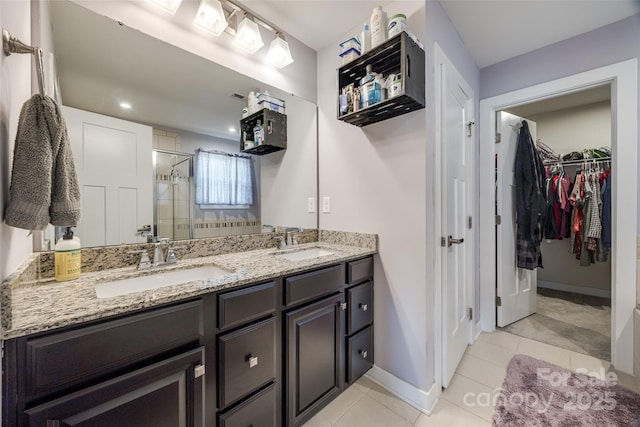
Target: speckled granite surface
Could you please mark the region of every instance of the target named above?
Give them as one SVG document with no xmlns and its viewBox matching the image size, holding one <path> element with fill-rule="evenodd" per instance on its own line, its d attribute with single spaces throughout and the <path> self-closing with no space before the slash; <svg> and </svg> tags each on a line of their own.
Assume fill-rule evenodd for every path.
<svg viewBox="0 0 640 427">
<path fill-rule="evenodd" d="M 318 235 L 318 241 L 333 244 L 353 246 L 368 248 L 377 252 L 378 240 L 378 236 L 375 234 L 370 234 L 350 232 L 337 231 L 323 230 L 319 230 Z"/>
<path fill-rule="evenodd" d="M 188 298 L 219 290 L 270 279 L 361 257 L 375 253 L 375 248 L 352 245 L 317 242 L 301 244 L 293 250 L 299 250 L 311 247 L 319 247 L 332 251 L 332 255 L 298 261 L 291 261 L 275 257 L 282 252 L 275 249 L 270 237 L 268 245 L 261 235 L 255 235 L 234 241 L 234 244 L 206 245 L 202 240 L 186 241 L 195 252 L 202 253 L 200 257 L 189 258 L 185 253 L 177 265 L 159 268 L 151 271 L 137 271 L 134 266 L 115 268 L 101 271 L 83 272 L 80 278 L 69 282 L 55 282 L 51 277 L 33 281 L 33 264 L 39 263 L 39 255 L 35 256 L 2 283 L 2 318 L 3 338 L 7 339 L 47 330 Z M 96 295 L 95 284 L 114 280 L 153 274 L 164 271 L 192 268 L 204 265 L 214 265 L 230 273 L 205 283 L 198 281 L 115 297 L 98 299 Z M 269 249 L 243 250 L 242 247 L 265 244 Z"/>
</svg>

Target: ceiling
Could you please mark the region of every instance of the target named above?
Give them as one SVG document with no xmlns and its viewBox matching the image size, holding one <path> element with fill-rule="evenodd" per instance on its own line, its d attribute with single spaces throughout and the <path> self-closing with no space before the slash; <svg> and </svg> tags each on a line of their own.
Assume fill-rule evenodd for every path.
<svg viewBox="0 0 640 427">
<path fill-rule="evenodd" d="M 524 118 L 531 118 L 539 114 L 549 113 L 553 112 L 601 102 L 611 101 L 611 88 L 610 84 L 606 84 L 577 92 L 543 100 L 512 108 L 506 109 L 505 111 Z"/>
<path fill-rule="evenodd" d="M 441 0 L 442 5 L 477 65 L 482 68 L 510 58 L 609 24 L 640 12 L 640 1 L 636 0 L 480 0 Z M 368 19 L 374 6 L 378 4 L 384 5 L 391 2 L 348 0 L 242 0 L 248 7 L 315 50 L 319 50 L 336 43 L 338 38 Z"/>
</svg>

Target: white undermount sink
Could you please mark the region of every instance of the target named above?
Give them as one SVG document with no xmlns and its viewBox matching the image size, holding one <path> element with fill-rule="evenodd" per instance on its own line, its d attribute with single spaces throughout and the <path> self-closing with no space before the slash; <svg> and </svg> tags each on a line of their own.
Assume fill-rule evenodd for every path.
<svg viewBox="0 0 640 427">
<path fill-rule="evenodd" d="M 230 272 L 215 266 L 204 266 L 196 268 L 177 270 L 166 272 L 160 272 L 153 274 L 131 278 L 112 281 L 96 284 L 95 287 L 97 298 L 109 298 L 139 292 L 157 289 L 169 286 L 182 284 L 195 281 L 207 281 L 231 274 Z"/>
<path fill-rule="evenodd" d="M 304 249 L 297 251 L 279 254 L 274 256 L 277 258 L 284 259 L 291 261 L 298 261 L 321 257 L 335 254 L 334 252 L 321 248 L 315 247 L 311 247 L 313 248 Z"/>
</svg>

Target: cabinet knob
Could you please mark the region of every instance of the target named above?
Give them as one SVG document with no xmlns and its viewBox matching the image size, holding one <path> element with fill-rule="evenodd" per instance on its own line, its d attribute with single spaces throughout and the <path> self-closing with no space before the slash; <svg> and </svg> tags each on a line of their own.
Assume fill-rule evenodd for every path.
<svg viewBox="0 0 640 427">
<path fill-rule="evenodd" d="M 194 378 L 198 378 L 204 375 L 205 375 L 205 366 L 201 364 L 198 365 L 194 367 Z"/>
<path fill-rule="evenodd" d="M 368 353 L 366 350 L 360 350 L 360 354 L 364 360 L 365 358 L 366 360 Z"/>
<path fill-rule="evenodd" d="M 366 304 L 360 304 L 359 307 L 362 311 L 367 311 L 368 309 L 368 305 Z"/>
<path fill-rule="evenodd" d="M 342 303 L 341 302 L 340 307 L 342 310 L 346 310 L 347 308 L 347 303 Z"/>
<path fill-rule="evenodd" d="M 249 356 L 248 361 L 250 369 L 258 365 L 258 357 L 256 356 Z"/>
</svg>

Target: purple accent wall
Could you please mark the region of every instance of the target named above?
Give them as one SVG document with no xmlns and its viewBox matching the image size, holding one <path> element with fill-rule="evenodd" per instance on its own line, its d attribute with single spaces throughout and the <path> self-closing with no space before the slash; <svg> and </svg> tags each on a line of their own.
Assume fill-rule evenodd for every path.
<svg viewBox="0 0 640 427">
<path fill-rule="evenodd" d="M 640 59 L 640 13 L 628 18 L 600 28 L 493 65 L 480 70 L 480 99 L 487 98 L 604 66 L 635 58 Z M 637 224 L 640 235 L 640 219 Z M 640 165 L 640 150 L 639 152 L 638 165 Z M 639 100 L 640 98 L 640 80 L 639 82 Z M 640 198 L 638 211 L 640 216 Z M 640 124 L 638 134 L 640 136 Z"/>
</svg>

